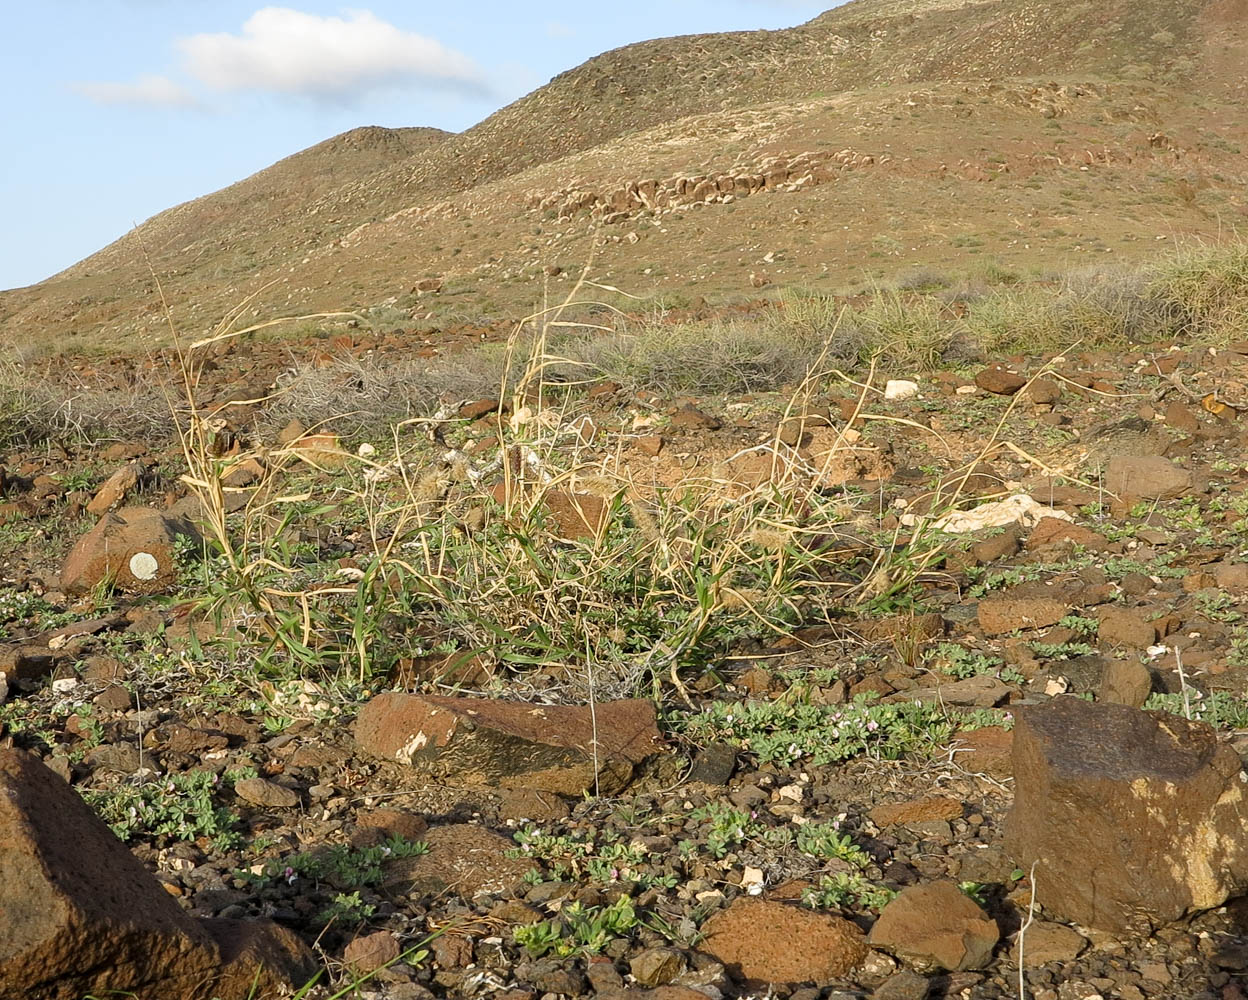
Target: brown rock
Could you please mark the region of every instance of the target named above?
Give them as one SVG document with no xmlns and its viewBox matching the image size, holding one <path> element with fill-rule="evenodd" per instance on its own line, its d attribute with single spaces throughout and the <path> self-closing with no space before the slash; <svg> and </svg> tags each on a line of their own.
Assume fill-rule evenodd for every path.
<svg viewBox="0 0 1248 1000">
<path fill-rule="evenodd" d="M 60 580 L 63 589 L 73 593 L 83 593 L 110 582 L 119 589 L 139 593 L 156 593 L 165 589 L 176 579 L 175 546 L 179 537 L 197 539 L 198 535 L 188 522 L 170 517 L 150 508 L 125 508 L 105 516 L 75 544 L 63 563 Z"/>
<path fill-rule="evenodd" d="M 552 489 L 545 492 L 544 501 L 553 522 L 551 526 L 559 537 L 566 540 L 593 539 L 604 529 L 610 514 L 610 505 L 602 498 L 589 494 L 560 489 Z"/>
<path fill-rule="evenodd" d="M 665 947 L 648 948 L 630 958 L 630 972 L 638 984 L 644 987 L 655 987 L 669 984 L 686 969 L 686 959 L 682 952 L 673 948 Z"/>
<path fill-rule="evenodd" d="M 1051 406 L 1060 400 L 1062 395 L 1062 389 L 1060 383 L 1052 379 L 1046 378 L 1036 378 L 1027 389 L 1027 394 L 1033 403 L 1042 406 Z"/>
<path fill-rule="evenodd" d="M 1092 551 L 1104 551 L 1109 543 L 1104 536 L 1085 527 L 1055 517 L 1045 517 L 1040 519 L 1033 529 L 1024 547 L 1029 551 L 1058 545 L 1079 546 Z"/>
<path fill-rule="evenodd" d="M 848 920 L 774 901 L 740 897 L 729 906 L 710 917 L 702 927 L 704 934 L 701 950 L 723 964 L 732 976 L 747 983 L 798 983 L 810 981 L 822 984 L 845 976 L 865 958 L 868 948 L 861 931 Z"/>
<path fill-rule="evenodd" d="M 143 465 L 138 462 L 130 462 L 118 469 L 103 485 L 86 507 L 89 513 L 98 516 L 103 514 L 122 500 L 137 484 L 143 471 Z"/>
<path fill-rule="evenodd" d="M 273 996 L 284 982 L 304 983 L 316 970 L 309 951 L 292 934 L 271 924 L 196 920 L 188 915 L 65 782 L 23 751 L 0 750 L 0 915 L 5 931 L 0 938 L 0 996 L 55 1000 L 121 993 L 144 1000 L 204 1000 L 216 996 Z"/>
<path fill-rule="evenodd" d="M 595 777 L 601 792 L 620 791 L 631 777 L 634 767 L 662 748 L 652 703 L 638 700 L 599 703 L 593 713 L 588 707 L 537 705 L 481 699 L 417 695 L 391 692 L 374 697 L 361 712 L 355 726 L 356 741 L 369 753 L 388 760 L 421 765 L 445 781 L 460 785 L 533 789 L 575 796 L 595 788 Z"/>
<path fill-rule="evenodd" d="M 1006 823 L 1006 844 L 1022 869 L 1036 863 L 1036 882 L 1046 913 L 1083 926 L 1121 933 L 1170 922 L 1189 912 L 1215 907 L 1248 886 L 1248 844 L 1242 836 L 1245 806 L 1240 759 L 1231 747 L 1219 743 L 1211 727 L 1173 715 L 1065 697 L 1017 713 L 1014 750 L 1015 800 Z"/>
<path fill-rule="evenodd" d="M 292 453 L 315 467 L 325 469 L 337 469 L 345 467 L 352 456 L 343 447 L 337 435 L 329 432 L 320 432 L 305 435 L 287 445 Z"/>
<path fill-rule="evenodd" d="M 466 403 L 459 408 L 457 415 L 460 419 L 471 421 L 475 420 L 498 411 L 500 404 L 498 399 L 483 399 L 473 402 Z"/>
<path fill-rule="evenodd" d="M 1213 574 L 1217 587 L 1234 594 L 1241 594 L 1248 593 L 1248 563 L 1234 563 L 1220 562 L 1213 569 Z"/>
<path fill-rule="evenodd" d="M 958 971 L 981 968 L 989 962 L 999 937 L 999 929 L 982 909 L 952 882 L 938 881 L 908 887 L 885 906 L 869 937 L 870 944 L 889 952 L 921 971 L 947 970 Z"/>
<path fill-rule="evenodd" d="M 1188 435 L 1194 434 L 1200 428 L 1199 420 L 1189 407 L 1179 401 L 1172 401 L 1167 407 L 1165 414 L 1165 422 L 1170 426 Z"/>
<path fill-rule="evenodd" d="M 278 434 L 276 438 L 276 444 L 283 446 L 287 446 L 292 444 L 303 436 L 306 432 L 305 426 L 297 420 L 291 420 Z"/>
<path fill-rule="evenodd" d="M 1005 780 L 1013 776 L 1012 754 L 1013 750 L 1013 731 L 994 726 L 957 733 L 951 743 L 955 762 L 966 771 L 973 774 L 981 773 L 998 780 Z"/>
<path fill-rule="evenodd" d="M 873 822 L 882 827 L 932 821 L 948 821 L 961 818 L 963 814 L 963 803 L 959 799 L 942 796 L 929 796 L 899 803 L 880 805 L 873 808 L 869 814 Z"/>
<path fill-rule="evenodd" d="M 399 943 L 391 932 L 382 930 L 374 933 L 353 938 L 344 949 L 343 960 L 346 965 L 358 973 L 365 974 L 370 973 L 396 962 L 401 954 Z"/>
<path fill-rule="evenodd" d="M 1017 525 L 1011 525 L 1001 533 L 974 543 L 971 547 L 971 553 L 977 562 L 985 564 L 1015 555 L 1020 550 L 1020 541 Z"/>
<path fill-rule="evenodd" d="M 356 816 L 356 825 L 358 830 L 376 830 L 383 838 L 396 837 L 413 842 L 421 840 L 428 829 L 427 821 L 419 814 L 391 808 L 377 808 L 360 811 Z"/>
<path fill-rule="evenodd" d="M 513 840 L 479 826 L 470 824 L 453 824 L 430 829 L 423 839 L 429 848 L 429 853 L 417 857 L 394 859 L 383 863 L 383 884 L 387 890 L 396 893 L 438 894 L 452 890 L 467 899 L 480 892 L 501 894 L 522 884 L 524 876 L 532 867 L 532 862 L 522 857 L 510 858 L 507 854 L 516 846 Z"/>
<path fill-rule="evenodd" d="M 1156 634 L 1153 625 L 1127 610 L 1119 607 L 1108 606 L 1096 608 L 1093 613 L 1099 623 L 1098 636 L 1101 641 L 1108 644 L 1142 650 L 1153 644 Z"/>
<path fill-rule="evenodd" d="M 1047 627 L 1056 623 L 1068 613 L 1069 606 L 1066 602 L 1051 598 L 1005 597 L 984 598 L 979 604 L 977 611 L 980 627 L 988 635 L 997 635 L 1017 630 L 1028 630 Z"/>
<path fill-rule="evenodd" d="M 1108 661 L 1102 675 L 1097 696 L 1097 701 L 1125 705 L 1134 708 L 1141 708 L 1152 691 L 1152 677 L 1148 669 L 1136 660 L 1113 659 Z"/>
<path fill-rule="evenodd" d="M 652 457 L 658 455 L 663 448 L 665 443 L 663 438 L 658 435 L 649 435 L 636 438 L 634 443 L 638 450 L 644 454 Z"/>
<path fill-rule="evenodd" d="M 1110 459 L 1105 476 L 1105 489 L 1125 500 L 1154 499 L 1171 499 L 1185 495 L 1192 487 L 1192 474 L 1159 455 L 1139 456 L 1119 456 Z"/>
<path fill-rule="evenodd" d="M 1013 395 L 1025 386 L 1028 381 L 1023 376 L 1003 368 L 995 366 L 980 371 L 975 377 L 975 384 L 986 391 L 1000 395 Z"/>
<path fill-rule="evenodd" d="M 1033 968 L 1055 962 L 1074 961 L 1088 944 L 1088 940 L 1072 928 L 1065 925 L 1047 921 L 1034 921 L 1023 937 L 1022 955 L 1025 968 Z M 1011 951 L 1011 956 L 1016 965 L 1019 959 L 1019 945 L 1017 939 Z"/>
<path fill-rule="evenodd" d="M 515 821 L 524 820 L 540 823 L 554 822 L 565 818 L 571 813 L 568 803 L 556 793 L 524 788 L 515 789 L 501 789 L 499 793 L 499 818 L 505 821 Z"/>
<path fill-rule="evenodd" d="M 912 701 L 931 701 L 952 706 L 990 708 L 1000 703 L 1010 695 L 1013 689 L 999 678 L 989 675 L 981 675 L 946 683 L 933 687 L 909 688 L 889 696 L 885 700 L 889 702 Z"/>
<path fill-rule="evenodd" d="M 721 420 L 691 405 L 683 405 L 672 415 L 670 423 L 673 428 L 688 430 L 718 430 L 722 425 Z"/>
<path fill-rule="evenodd" d="M 236 794 L 246 802 L 266 808 L 292 808 L 298 804 L 299 798 L 295 791 L 261 778 L 256 777 L 238 780 L 234 786 Z"/>
</svg>

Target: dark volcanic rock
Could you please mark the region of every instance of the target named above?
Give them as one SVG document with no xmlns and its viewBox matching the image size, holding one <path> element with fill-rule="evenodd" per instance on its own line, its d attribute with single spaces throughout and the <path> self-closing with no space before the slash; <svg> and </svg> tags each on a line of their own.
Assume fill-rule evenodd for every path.
<svg viewBox="0 0 1248 1000">
<path fill-rule="evenodd" d="M 1037 894 L 1048 913 L 1081 925 L 1117 932 L 1170 922 L 1189 912 L 1220 906 L 1230 895 L 1248 887 L 1248 843 L 1242 835 L 1247 816 L 1241 760 L 1229 746 L 1220 745 L 1211 727 L 1173 715 L 1066 697 L 1019 711 L 1014 742 L 1015 800 L 1006 825 L 1007 845 L 1025 870 L 1035 861 Z"/>
</svg>

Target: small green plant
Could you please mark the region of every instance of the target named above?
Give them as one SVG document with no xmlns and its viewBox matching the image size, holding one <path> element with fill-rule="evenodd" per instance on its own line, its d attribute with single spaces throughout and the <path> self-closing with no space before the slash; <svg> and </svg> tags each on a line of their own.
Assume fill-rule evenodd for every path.
<svg viewBox="0 0 1248 1000">
<path fill-rule="evenodd" d="M 1243 613 L 1238 610 L 1236 601 L 1230 594 L 1223 591 L 1205 591 L 1198 594 L 1196 602 L 1202 615 L 1208 620 L 1228 624 L 1240 623 L 1244 618 Z"/>
<path fill-rule="evenodd" d="M 860 872 L 839 872 L 832 875 L 823 875 L 818 883 L 805 889 L 802 895 L 802 904 L 816 909 L 861 907 L 867 909 L 879 910 L 888 904 L 896 895 L 895 891 L 873 883 Z"/>
<path fill-rule="evenodd" d="M 1068 615 L 1058 621 L 1058 626 L 1065 628 L 1077 635 L 1084 637 L 1089 637 L 1097 634 L 1099 629 L 1099 621 L 1077 615 Z"/>
<path fill-rule="evenodd" d="M 1198 691 L 1190 691 L 1185 702 L 1184 693 L 1165 694 L 1159 693 L 1151 694 L 1143 707 L 1147 710 L 1159 710 L 1183 716 L 1189 707 L 1192 718 L 1205 722 L 1217 729 L 1248 729 L 1248 700 L 1233 695 L 1228 692 L 1215 691 L 1205 695 Z"/>
<path fill-rule="evenodd" d="M 945 642 L 938 645 L 924 656 L 930 669 L 941 671 L 959 679 L 965 679 L 978 676 L 997 676 L 1008 683 L 1018 684 L 1024 681 L 1023 675 L 1012 669 L 1004 666 L 1000 658 L 969 649 L 956 643 Z"/>
<path fill-rule="evenodd" d="M 570 835 L 547 834 L 537 827 L 516 831 L 512 836 L 520 846 L 507 852 L 510 858 L 528 858 L 545 863 L 552 878 L 558 880 L 568 876 L 588 879 L 600 885 L 629 881 L 650 885 L 653 876 L 639 870 L 651 853 L 642 846 L 626 843 L 606 832 L 599 833 L 579 831 Z"/>
<path fill-rule="evenodd" d="M 376 906 L 363 901 L 358 890 L 348 893 L 339 892 L 335 894 L 328 905 L 318 915 L 318 921 L 327 925 L 333 922 L 352 924 L 358 924 L 372 917 L 376 911 Z"/>
<path fill-rule="evenodd" d="M 514 928 L 514 940 L 535 959 L 550 954 L 562 958 L 578 955 L 599 955 L 612 940 L 629 935 L 639 926 L 640 922 L 632 901 L 628 896 L 621 896 L 616 902 L 607 906 L 585 906 L 576 902 L 564 906 L 556 917 Z"/>
<path fill-rule="evenodd" d="M 360 848 L 345 844 L 336 844 L 317 851 L 300 853 L 267 861 L 259 874 L 247 873 L 242 876 L 260 882 L 281 880 L 291 884 L 301 878 L 327 884 L 342 891 L 374 886 L 381 882 L 383 877 L 383 862 L 394 859 L 418 857 L 428 853 L 428 845 L 421 841 L 411 841 L 393 835 L 380 845 Z"/>
<path fill-rule="evenodd" d="M 246 769 L 220 775 L 203 771 L 184 772 L 141 783 L 122 783 L 103 789 L 87 789 L 81 794 L 121 840 L 126 841 L 139 836 L 167 836 L 175 840 L 193 840 L 202 836 L 210 837 L 220 847 L 236 846 L 241 839 L 236 831 L 238 816 L 217 801 L 219 793 L 240 778 L 254 776 L 254 771 Z"/>
<path fill-rule="evenodd" d="M 763 826 L 751 817 L 749 813 L 738 809 L 724 802 L 712 801 L 694 810 L 689 817 L 701 824 L 707 850 L 716 858 L 723 858 L 730 849 L 763 832 Z"/>
<path fill-rule="evenodd" d="M 959 883 L 959 889 L 969 898 L 979 905 L 984 906 L 986 902 L 986 892 L 987 886 L 983 883 L 971 881 L 964 881 Z"/>
<path fill-rule="evenodd" d="M 860 695 L 847 705 L 829 706 L 783 700 L 735 703 L 715 702 L 701 712 L 685 714 L 672 720 L 673 729 L 695 742 L 725 742 L 753 753 L 761 763 L 791 763 L 806 759 L 817 765 L 835 763 L 861 755 L 883 759 L 897 759 L 907 754 L 932 748 L 947 740 L 957 728 L 967 728 L 967 718 L 951 716 L 932 703 L 904 702 L 881 704 Z"/>
<path fill-rule="evenodd" d="M 1080 642 L 1046 643 L 1033 641 L 1030 645 L 1034 653 L 1041 659 L 1064 660 L 1096 653 L 1096 648 L 1086 643 Z"/>
</svg>

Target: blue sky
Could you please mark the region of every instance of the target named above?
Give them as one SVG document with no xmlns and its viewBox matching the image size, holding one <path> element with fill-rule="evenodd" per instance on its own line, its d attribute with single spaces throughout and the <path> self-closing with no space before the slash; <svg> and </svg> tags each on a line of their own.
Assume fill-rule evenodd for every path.
<svg viewBox="0 0 1248 1000">
<path fill-rule="evenodd" d="M 794 25 L 836 5 L 836 0 L 637 0 L 625 3 L 558 5 L 501 0 L 418 2 L 363 0 L 349 6 L 303 0 L 288 6 L 230 0 L 44 0 L 34 4 L 5 4 L 5 42 L 0 67 L 0 126 L 5 148 L 0 157 L 0 289 L 34 283 L 74 263 L 165 208 L 228 185 L 292 153 L 358 125 L 435 126 L 457 132 L 599 52 L 650 37 Z"/>
</svg>

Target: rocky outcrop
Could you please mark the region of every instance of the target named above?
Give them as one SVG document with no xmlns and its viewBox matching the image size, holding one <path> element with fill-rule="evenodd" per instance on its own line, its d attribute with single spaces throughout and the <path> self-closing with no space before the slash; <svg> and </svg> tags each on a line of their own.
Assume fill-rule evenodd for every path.
<svg viewBox="0 0 1248 1000">
<path fill-rule="evenodd" d="M 1065 697 L 1018 711 L 1014 742 L 1015 800 L 1006 825 L 1007 845 L 1021 869 L 1035 864 L 1035 893 L 1048 914 L 1085 926 L 1120 933 L 1161 925 L 1191 912 L 1218 906 L 1248 886 L 1248 843 L 1244 838 L 1246 780 L 1238 754 L 1219 742 L 1212 727 L 1169 714 Z"/>
<path fill-rule="evenodd" d="M 391 692 L 375 696 L 361 711 L 354 730 L 357 742 L 367 752 L 379 758 L 423 767 L 447 782 L 459 785 L 531 789 L 575 796 L 597 787 L 604 794 L 621 790 L 632 776 L 634 767 L 658 751 L 662 744 L 652 702 L 639 700 L 606 702 L 593 707 L 542 705 L 482 699 L 419 695 Z"/>
<path fill-rule="evenodd" d="M 199 921 L 189 916 L 61 778 L 22 750 L 0 750 L 0 999 L 77 1000 L 84 996 L 122 994 L 144 1000 L 206 1000 L 218 996 L 270 997 L 291 982 L 302 985 L 317 971 L 310 952 L 296 936 L 274 924 L 219 920 Z"/>
</svg>

